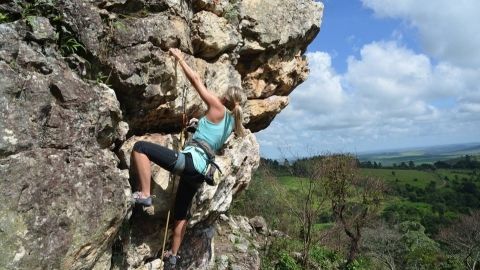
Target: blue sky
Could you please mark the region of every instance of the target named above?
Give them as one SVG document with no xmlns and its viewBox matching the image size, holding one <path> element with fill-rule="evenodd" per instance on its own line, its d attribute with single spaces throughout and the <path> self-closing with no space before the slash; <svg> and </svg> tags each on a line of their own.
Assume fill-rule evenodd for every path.
<svg viewBox="0 0 480 270">
<path fill-rule="evenodd" d="M 359 152 L 409 147 L 480 141 L 480 37 L 478 33 L 480 1 L 472 0 L 449 1 L 445 0 L 427 1 L 403 0 L 325 0 L 321 31 L 307 49 L 310 71 L 309 79 L 291 93 L 289 106 L 280 113 L 266 130 L 257 133 L 262 157 L 278 158 L 313 155 L 328 152 Z"/>
</svg>

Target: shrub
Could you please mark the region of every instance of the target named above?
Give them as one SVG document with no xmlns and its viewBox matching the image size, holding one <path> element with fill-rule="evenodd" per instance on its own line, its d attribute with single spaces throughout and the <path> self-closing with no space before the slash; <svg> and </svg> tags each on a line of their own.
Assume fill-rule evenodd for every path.
<svg viewBox="0 0 480 270">
<path fill-rule="evenodd" d="M 286 253 L 282 253 L 279 260 L 275 266 L 275 269 L 280 270 L 300 270 L 303 268 L 295 261 L 296 260 Z"/>
</svg>

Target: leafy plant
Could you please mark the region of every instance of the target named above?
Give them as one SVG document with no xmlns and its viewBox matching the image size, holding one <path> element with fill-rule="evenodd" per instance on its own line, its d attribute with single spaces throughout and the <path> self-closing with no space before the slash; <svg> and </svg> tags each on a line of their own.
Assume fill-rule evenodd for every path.
<svg viewBox="0 0 480 270">
<path fill-rule="evenodd" d="M 62 53 L 62 54 L 67 55 L 74 53 L 75 53 L 81 49 L 85 52 L 85 47 L 73 37 L 66 37 L 68 38 L 63 38 L 60 43 L 60 49 Z"/>
<path fill-rule="evenodd" d="M 36 27 L 36 25 L 35 16 L 27 16 L 26 18 L 27 24 L 31 26 L 32 27 Z"/>
<path fill-rule="evenodd" d="M 98 84 L 100 83 L 104 83 L 108 78 L 109 77 L 105 75 L 101 72 L 100 71 L 97 75 L 96 79 L 96 83 Z"/>
<path fill-rule="evenodd" d="M 4 23 L 9 21 L 10 19 L 8 15 L 9 14 L 5 14 L 1 12 L 0 13 L 0 23 Z"/>
<path fill-rule="evenodd" d="M 56 11 L 57 1 L 58 0 L 36 0 L 31 3 L 19 2 L 18 3 L 22 8 L 21 16 L 22 18 L 26 18 L 29 16 L 44 16 L 48 18 L 52 18 L 58 15 Z"/>
<path fill-rule="evenodd" d="M 111 74 L 107 75 L 109 76 L 103 74 L 103 72 L 99 71 L 97 74 L 96 78 L 95 80 L 97 84 L 98 84 L 102 83 L 108 85 L 106 86 L 111 86 L 108 84 L 110 77 Z"/>
<path fill-rule="evenodd" d="M 282 253 L 278 262 L 275 267 L 275 269 L 280 270 L 300 270 L 302 269 L 300 265 L 298 265 L 294 258 L 292 258 L 289 254 L 285 253 Z"/>
</svg>

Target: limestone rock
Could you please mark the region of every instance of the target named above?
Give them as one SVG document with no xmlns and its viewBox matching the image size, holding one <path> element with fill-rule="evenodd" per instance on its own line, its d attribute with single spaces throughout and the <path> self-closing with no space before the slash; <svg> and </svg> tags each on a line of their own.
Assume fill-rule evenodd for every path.
<svg viewBox="0 0 480 270">
<path fill-rule="evenodd" d="M 203 10 L 209 11 L 219 16 L 222 16 L 232 8 L 232 5 L 229 0 L 199 0 L 193 2 L 193 6 L 196 11 Z"/>
<path fill-rule="evenodd" d="M 287 106 L 289 101 L 288 97 L 282 96 L 272 96 L 265 99 L 256 99 L 248 100 L 245 106 L 245 111 L 249 118 L 248 127 L 253 130 L 260 130 L 266 128 L 274 118 L 283 108 Z"/>
<path fill-rule="evenodd" d="M 233 2 L 222 0 L 196 0 L 191 8 L 182 1 L 151 1 L 137 0 L 138 4 L 134 6 L 124 1 L 104 1 L 99 4 L 69 0 L 60 8 L 67 16 L 66 22 L 74 29 L 82 32 L 79 38 L 109 75 L 111 83 L 119 94 L 119 98 L 126 111 L 126 115 L 131 131 L 137 134 L 148 132 L 179 132 L 180 111 L 184 109 L 180 96 L 184 86 L 194 95 L 187 97 L 186 111 L 193 117 L 201 115 L 205 108 L 194 94 L 190 85 L 175 67 L 172 59 L 165 51 L 171 47 L 178 47 L 185 52 L 199 58 L 188 57 L 187 61 L 194 69 L 198 70 L 208 89 L 221 94 L 224 88 L 232 85 L 243 86 L 250 99 L 264 99 L 270 96 L 286 96 L 307 77 L 308 69 L 302 55 L 308 43 L 318 34 L 323 7 L 321 3 L 308 0 L 298 1 L 249 1 Z M 245 124 L 254 132 L 266 127 L 273 116 L 263 118 L 247 117 Z M 216 83 L 208 83 L 209 78 L 218 78 Z M 265 126 L 250 122 L 266 121 Z M 204 61 L 213 59 L 218 58 L 213 64 Z M 202 70 L 209 70 L 209 74 L 202 74 Z M 271 115 L 268 111 L 257 115 Z M 125 11 L 131 15 L 124 16 Z"/>
<path fill-rule="evenodd" d="M 92 269 L 93 270 L 110 270 L 111 268 L 111 251 L 112 253 L 111 247 L 107 247 L 106 251 L 103 254 L 97 261 Z"/>
<path fill-rule="evenodd" d="M 202 254 L 209 254 L 210 244 L 213 237 L 212 223 L 218 216 L 229 208 L 232 200 L 232 196 L 247 186 L 251 179 L 252 172 L 259 166 L 259 158 L 258 145 L 253 134 L 249 134 L 244 138 L 235 138 L 232 134 L 223 150 L 222 154 L 216 157 L 217 162 L 226 176 L 218 186 L 209 186 L 204 183 L 195 196 L 191 209 L 192 217 L 189 222 L 189 228 L 196 228 L 193 235 L 187 234 L 187 239 L 203 239 L 197 241 L 187 240 L 190 244 L 181 249 L 182 265 L 195 265 L 200 268 L 208 264 L 211 259 L 204 258 Z M 166 219 L 168 210 L 172 208 L 176 190 L 179 178 L 170 181 L 170 176 L 168 172 L 153 164 L 152 172 L 152 193 L 156 196 L 153 201 L 155 208 L 155 215 L 151 217 L 144 216 L 140 211 L 134 211 L 131 226 L 130 236 L 133 240 L 126 248 L 126 255 L 129 267 L 138 267 L 144 259 L 154 256 L 161 248 L 164 230 L 160 225 Z M 178 136 L 168 135 L 153 134 L 137 137 L 132 137 L 123 144 L 119 153 L 122 165 L 130 166 L 129 159 L 132 147 L 138 141 L 142 140 L 152 142 L 173 149 L 178 149 L 179 140 Z M 247 219 L 243 223 L 251 229 Z M 191 255 L 194 250 L 195 256 Z"/>
<path fill-rule="evenodd" d="M 284 60 L 278 58 L 278 56 L 272 58 L 265 64 L 259 67 L 254 71 L 248 74 L 243 81 L 243 86 L 247 92 L 247 96 L 250 98 L 265 98 L 274 95 L 286 96 L 290 94 L 292 90 L 306 79 L 308 75 L 308 69 L 306 59 L 299 54 L 291 59 Z"/>
<path fill-rule="evenodd" d="M 307 1 L 293 1 L 275 0 L 269 1 L 247 0 L 242 0 L 240 6 L 240 14 L 242 18 L 242 30 L 246 36 L 255 38 L 262 47 L 279 47 L 288 43 L 292 43 L 305 44 L 305 42 L 297 42 L 301 39 L 306 40 L 311 40 L 320 27 L 320 19 L 322 15 L 323 5 L 321 2 Z"/>
<path fill-rule="evenodd" d="M 208 59 L 215 57 L 222 53 L 235 47 L 240 42 L 240 35 L 232 25 L 230 25 L 226 19 L 218 16 L 210 12 L 204 11 L 196 13 L 192 21 L 193 25 L 192 41 L 194 49 L 194 54 Z"/>
<path fill-rule="evenodd" d="M 178 144 L 183 112 L 190 118 L 203 116 L 207 108 L 167 50 L 178 46 L 185 54 L 186 61 L 199 75 L 209 90 L 222 97 L 230 86 L 243 87 L 248 100 L 244 105 L 244 125 L 253 132 L 266 128 L 275 116 L 287 105 L 289 93 L 307 77 L 308 69 L 303 53 L 319 30 L 323 6 L 313 0 L 259 1 L 200 0 L 196 1 L 170 0 L 90 0 L 40 1 L 17 0 L 0 4 L 0 12 L 10 20 L 0 24 L 0 183 L 0 232 L 0 263 L 0 269 L 133 269 L 146 266 L 147 261 L 155 262 L 165 231 L 166 216 L 178 184 L 163 170 L 154 166 L 155 216 L 147 216 L 130 205 L 131 187 L 136 185 L 134 175 L 128 175 L 128 167 L 131 148 L 137 140 L 148 140 L 172 148 Z M 215 254 L 221 254 L 214 245 L 216 219 L 230 207 L 232 196 L 247 187 L 253 170 L 258 166 L 259 150 L 254 134 L 250 133 L 245 139 L 231 138 L 218 158 L 226 176 L 223 182 L 214 187 L 202 185 L 191 206 L 192 217 L 181 252 L 183 268 L 209 268 L 215 261 Z M 259 269 L 259 255 L 252 247 L 258 246 L 250 238 L 259 237 L 245 218 L 230 222 L 237 232 L 226 225 L 221 238 L 232 233 L 242 244 L 236 248 L 245 251 L 240 257 L 222 257 L 223 264 L 230 269 Z"/>
<path fill-rule="evenodd" d="M 114 42 L 118 44 L 122 48 L 130 47 L 133 45 L 142 44 L 148 41 L 152 42 L 156 46 L 165 50 L 172 47 L 178 47 L 186 51 L 191 51 L 190 37 L 190 30 L 186 21 L 182 18 L 175 16 L 171 16 L 167 13 L 157 13 L 159 14 L 150 15 L 144 18 L 138 18 L 118 19 L 113 24 L 113 30 L 112 37 Z"/>
<path fill-rule="evenodd" d="M 54 29 L 47 18 L 43 17 L 32 16 L 27 19 L 28 23 L 31 28 L 32 32 L 30 33 L 32 39 L 42 42 L 46 40 L 54 40 L 55 38 L 55 31 Z"/>
<path fill-rule="evenodd" d="M 130 191 L 127 172 L 117 169 L 118 161 L 109 148 L 122 137 L 115 130 L 123 118 L 114 91 L 106 86 L 85 82 L 65 64 L 58 53 L 49 50 L 52 40 L 38 31 L 33 34 L 47 44 L 43 47 L 26 41 L 31 38 L 24 21 L 0 25 L 0 34 L 7 37 L 0 43 L 0 109 L 3 116 L 0 120 L 0 210 L 2 218 L 0 240 L 0 268 L 19 269 L 36 269 L 40 268 L 61 269 L 90 269 L 110 246 L 128 212 Z M 47 23 L 42 19 L 36 18 L 34 22 Z"/>
<path fill-rule="evenodd" d="M 266 222 L 264 218 L 260 216 L 255 216 L 249 220 L 249 222 L 254 229 L 259 233 L 265 235 L 268 233 L 268 230 Z"/>
<path fill-rule="evenodd" d="M 80 150 L 43 149 L 37 148 L 12 155 L 0 161 L 0 178 L 1 202 L 2 229 L 0 255 L 1 253 L 0 265 L 12 269 L 34 269 L 38 268 L 63 269 L 83 269 L 91 267 L 116 236 L 118 230 L 127 213 L 130 190 L 127 180 L 128 175 L 115 168 L 116 162 L 111 152 L 106 150 L 87 152 Z"/>
<path fill-rule="evenodd" d="M 212 269 L 237 269 L 241 270 L 260 269 L 260 257 L 256 248 L 261 247 L 266 241 L 266 237 L 256 234 L 254 229 L 248 222 L 248 218 L 241 216 L 229 216 L 225 219 L 219 219 L 216 224 L 217 228 L 222 228 L 223 234 L 219 234 L 215 239 L 214 251 L 218 256 Z M 239 230 L 239 228 L 245 226 L 245 228 Z"/>
</svg>

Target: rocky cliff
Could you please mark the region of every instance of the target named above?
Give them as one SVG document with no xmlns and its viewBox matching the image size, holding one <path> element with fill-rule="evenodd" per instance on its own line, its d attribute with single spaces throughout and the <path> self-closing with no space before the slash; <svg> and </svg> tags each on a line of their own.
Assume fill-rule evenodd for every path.
<svg viewBox="0 0 480 270">
<path fill-rule="evenodd" d="M 303 52 L 319 31 L 323 5 L 310 0 L 198 0 L 194 1 L 176 0 L 18 0 L 0 2 L 0 206 L 0 269 L 137 269 L 155 257 L 162 244 L 166 214 L 171 205 L 176 185 L 164 171 L 154 166 L 155 215 L 149 216 L 133 209 L 129 200 L 135 180 L 129 174 L 129 153 L 134 142 L 141 139 L 177 148 L 183 111 L 190 117 L 200 117 L 206 109 L 167 50 L 177 46 L 187 55 L 186 60 L 200 75 L 208 89 L 221 96 L 230 86 L 242 86 L 247 97 L 244 125 L 253 132 L 266 128 L 273 119 L 288 103 L 288 94 L 307 77 L 308 69 Z M 233 196 L 246 187 L 259 161 L 258 145 L 252 132 L 244 139 L 230 138 L 218 160 L 228 176 L 217 187 L 203 186 L 194 199 L 191 210 L 192 216 L 182 250 L 181 269 L 213 268 L 215 261 L 213 249 L 214 223 L 218 216 L 229 208 Z"/>
</svg>

